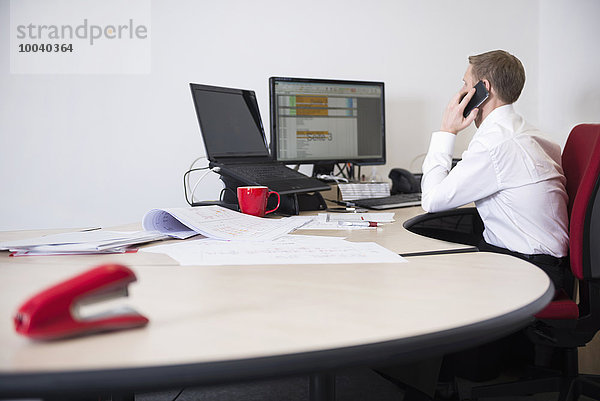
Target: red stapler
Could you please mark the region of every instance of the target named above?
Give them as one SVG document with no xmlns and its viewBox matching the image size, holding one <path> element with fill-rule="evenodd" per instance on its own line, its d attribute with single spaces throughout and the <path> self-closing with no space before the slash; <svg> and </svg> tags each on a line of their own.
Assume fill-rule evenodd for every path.
<svg viewBox="0 0 600 401">
<path fill-rule="evenodd" d="M 34 339 L 47 340 L 69 337 L 96 332 L 118 330 L 144 326 L 148 323 L 148 319 L 130 308 L 123 308 L 113 311 L 109 311 L 92 316 L 83 317 L 79 312 L 81 306 L 121 296 L 128 296 L 128 285 L 136 280 L 136 276 L 132 270 L 124 266 L 116 264 L 107 264 L 92 269 L 53 286 L 37 294 L 25 302 L 18 310 L 14 318 L 15 328 L 18 333 Z"/>
</svg>

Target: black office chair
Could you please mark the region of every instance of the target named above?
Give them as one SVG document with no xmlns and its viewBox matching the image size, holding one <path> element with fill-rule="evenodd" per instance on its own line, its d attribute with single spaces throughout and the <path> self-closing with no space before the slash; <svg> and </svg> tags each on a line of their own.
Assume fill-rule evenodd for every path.
<svg viewBox="0 0 600 401">
<path fill-rule="evenodd" d="M 467 207 L 442 212 L 428 213 L 416 216 L 404 222 L 403 225 L 407 230 L 426 237 L 438 239 L 450 242 L 459 243 L 473 246 L 477 246 L 483 238 L 484 224 L 475 207 Z"/>
</svg>

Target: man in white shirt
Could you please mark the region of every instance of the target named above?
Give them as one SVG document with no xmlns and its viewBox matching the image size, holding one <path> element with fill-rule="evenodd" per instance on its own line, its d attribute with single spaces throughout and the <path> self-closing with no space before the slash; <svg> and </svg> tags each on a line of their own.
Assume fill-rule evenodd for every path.
<svg viewBox="0 0 600 401">
<path fill-rule="evenodd" d="M 559 146 L 548 139 L 514 111 L 513 104 L 520 96 L 525 80 L 524 68 L 516 57 L 504 51 L 498 50 L 469 57 L 469 64 L 463 79 L 464 85 L 448 104 L 443 116 L 440 131 L 432 133 L 429 150 L 423 164 L 422 189 L 422 208 L 428 212 L 439 212 L 453 209 L 474 202 L 484 226 L 482 237 L 469 240 L 481 250 L 505 253 L 527 260 L 543 269 L 551 278 L 556 288 L 568 288 L 571 282 L 566 278 L 568 245 L 568 223 L 566 182 L 561 165 L 561 151 Z M 530 358 L 531 346 L 520 333 L 492 343 L 445 357 L 441 375 L 442 381 L 449 381 L 455 374 L 473 380 L 492 379 L 501 359 Z M 376 370 L 384 377 L 403 388 L 416 389 L 432 397 L 441 364 L 441 358 L 432 358 L 412 365 L 388 366 Z M 456 135 L 473 122 L 478 128 L 460 162 L 452 169 L 452 157 Z M 481 80 L 489 93 L 489 97 L 465 118 L 464 109 L 475 93 L 474 86 Z M 487 364 L 481 364 L 480 355 Z"/>
<path fill-rule="evenodd" d="M 463 79 L 464 85 L 449 103 L 443 115 L 440 131 L 432 133 L 429 150 L 423 164 L 422 191 L 422 206 L 428 212 L 439 212 L 474 202 L 484 224 L 483 241 L 477 246 L 482 250 L 506 253 L 531 261 L 547 272 L 557 288 L 566 288 L 568 284 L 564 275 L 568 250 L 568 223 L 566 182 L 561 165 L 561 151 L 559 146 L 543 136 L 541 132 L 526 122 L 513 108 L 513 104 L 519 97 L 525 82 L 524 68 L 516 57 L 504 51 L 498 50 L 469 57 L 469 64 Z M 456 135 L 473 122 L 478 128 L 460 162 L 451 170 L 452 156 Z M 489 92 L 488 99 L 465 118 L 462 111 L 475 93 L 474 87 L 481 80 Z"/>
</svg>

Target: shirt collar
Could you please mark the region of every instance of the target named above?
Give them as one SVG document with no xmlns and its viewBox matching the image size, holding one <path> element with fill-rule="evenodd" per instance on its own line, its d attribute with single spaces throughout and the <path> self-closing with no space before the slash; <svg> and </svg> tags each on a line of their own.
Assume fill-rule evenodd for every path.
<svg viewBox="0 0 600 401">
<path fill-rule="evenodd" d="M 478 129 L 479 130 L 486 129 L 486 127 L 490 126 L 505 118 L 516 114 L 514 109 L 513 104 L 508 104 L 496 108 L 487 116 Z"/>
</svg>

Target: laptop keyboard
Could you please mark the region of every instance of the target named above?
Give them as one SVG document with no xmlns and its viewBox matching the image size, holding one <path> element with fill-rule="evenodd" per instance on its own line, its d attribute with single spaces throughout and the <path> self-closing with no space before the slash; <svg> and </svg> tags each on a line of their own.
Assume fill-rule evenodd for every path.
<svg viewBox="0 0 600 401">
<path fill-rule="evenodd" d="M 246 185 L 263 185 L 269 187 L 269 189 L 282 194 L 321 191 L 330 189 L 329 185 L 322 182 L 314 178 L 306 176 L 299 172 L 289 168 L 281 164 L 242 164 L 238 165 L 221 165 L 221 173 L 230 176 Z"/>
<path fill-rule="evenodd" d="M 306 178 L 303 174 L 282 165 L 273 164 L 275 165 L 227 165 L 227 169 L 240 175 L 250 178 L 259 182 L 264 181 L 272 181 L 302 178 Z"/>
<path fill-rule="evenodd" d="M 405 193 L 403 194 L 397 194 L 386 197 L 374 198 L 360 199 L 352 201 L 356 206 L 371 209 L 387 209 L 400 207 L 417 206 L 421 204 L 421 193 Z"/>
</svg>

